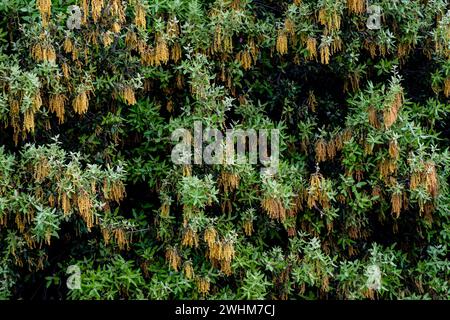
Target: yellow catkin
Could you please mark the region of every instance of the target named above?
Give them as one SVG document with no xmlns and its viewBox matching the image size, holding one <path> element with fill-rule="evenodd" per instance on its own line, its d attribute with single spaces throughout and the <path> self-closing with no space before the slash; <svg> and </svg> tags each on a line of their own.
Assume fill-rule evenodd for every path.
<svg viewBox="0 0 450 320">
<path fill-rule="evenodd" d="M 117 33 L 119 33 L 121 30 L 121 25 L 119 23 L 115 22 L 114 22 L 111 28 L 112 32 Z"/>
<path fill-rule="evenodd" d="M 318 20 L 321 24 L 325 26 L 325 34 L 326 34 L 331 31 L 340 29 L 341 20 L 341 16 L 336 12 L 332 12 L 323 8 L 319 10 L 318 19 Z"/>
<path fill-rule="evenodd" d="M 169 38 L 174 38 L 179 36 L 180 32 L 180 27 L 177 19 L 175 18 L 168 20 L 168 22 L 166 28 L 166 33 Z"/>
<path fill-rule="evenodd" d="M 342 141 L 344 142 L 348 142 L 352 137 L 352 133 L 351 129 L 350 129 L 347 128 L 342 131 Z"/>
<path fill-rule="evenodd" d="M 169 217 L 170 209 L 170 204 L 168 203 L 164 203 L 161 205 L 160 212 L 161 217 L 165 218 Z"/>
<path fill-rule="evenodd" d="M 23 234 L 25 241 L 26 241 L 29 248 L 32 249 L 36 248 L 36 243 L 35 239 L 31 233 L 29 232 Z"/>
<path fill-rule="evenodd" d="M 51 130 L 51 124 L 49 119 L 48 118 L 43 120 L 44 122 L 44 129 L 47 131 Z"/>
<path fill-rule="evenodd" d="M 150 92 L 152 90 L 154 82 L 152 82 L 154 81 L 150 79 L 146 79 L 144 80 L 144 84 L 143 88 L 145 92 Z"/>
<path fill-rule="evenodd" d="M 325 9 L 320 9 L 318 15 L 318 21 L 323 25 L 327 25 L 327 14 Z"/>
<path fill-rule="evenodd" d="M 88 0 L 81 0 L 81 10 L 83 14 L 81 23 L 84 25 L 86 24 L 89 11 Z"/>
<path fill-rule="evenodd" d="M 67 194 L 67 193 L 63 192 L 60 196 L 61 207 L 65 216 L 69 214 L 71 210 L 71 205 L 70 200 Z"/>
<path fill-rule="evenodd" d="M 22 218 L 21 214 L 16 214 L 15 218 L 15 222 L 17 227 L 18 228 L 20 233 L 23 233 L 25 229 L 26 225 L 26 223 L 24 219 Z"/>
<path fill-rule="evenodd" d="M 284 221 L 286 217 L 286 210 L 283 205 L 280 199 L 276 198 L 268 197 L 270 198 L 264 198 L 262 201 L 262 208 L 264 209 L 271 219 L 275 219 L 280 221 Z"/>
<path fill-rule="evenodd" d="M 220 25 L 217 25 L 215 28 L 213 46 L 213 51 L 216 52 L 220 52 L 222 49 L 222 39 L 223 41 L 222 29 Z"/>
<path fill-rule="evenodd" d="M 70 73 L 70 68 L 68 64 L 67 63 L 63 63 L 61 66 L 61 70 L 62 68 L 63 75 L 65 79 L 69 79 Z"/>
<path fill-rule="evenodd" d="M 46 49 L 46 56 L 45 60 L 51 62 L 55 62 L 56 60 L 56 54 L 55 50 L 53 46 L 48 46 Z"/>
<path fill-rule="evenodd" d="M 324 192 L 323 187 L 325 180 L 323 176 L 319 173 L 315 173 L 311 175 L 310 180 L 308 191 L 308 195 L 307 204 L 309 208 L 315 207 L 318 203 L 324 208 L 329 208 L 329 200 L 328 195 Z"/>
<path fill-rule="evenodd" d="M 154 49 L 149 48 L 145 45 L 143 45 L 138 42 L 138 49 L 140 53 L 141 57 L 141 63 L 146 66 L 150 65 L 154 66 L 155 64 L 155 60 Z"/>
<path fill-rule="evenodd" d="M 250 48 L 250 52 L 254 61 L 256 62 L 258 57 L 259 50 L 256 44 L 255 45 L 255 40 L 252 38 L 250 38 L 248 42 L 248 47 Z"/>
<path fill-rule="evenodd" d="M 71 53 L 73 49 L 73 44 L 70 38 L 68 37 L 66 37 L 63 44 L 63 48 L 66 53 Z"/>
<path fill-rule="evenodd" d="M 340 133 L 336 135 L 334 141 L 335 141 L 336 149 L 339 150 L 337 151 L 342 150 L 343 146 L 343 138 L 341 133 Z"/>
<path fill-rule="evenodd" d="M 104 32 L 101 38 L 104 46 L 106 48 L 110 47 L 114 40 L 113 35 L 111 32 L 107 31 L 108 32 Z"/>
<path fill-rule="evenodd" d="M 220 183 L 223 187 L 225 192 L 233 191 L 238 188 L 240 179 L 238 175 L 233 173 L 227 172 L 222 172 L 220 176 Z"/>
<path fill-rule="evenodd" d="M 390 105 L 388 105 L 385 109 L 383 113 L 384 124 L 386 128 L 390 128 L 396 121 L 398 117 L 398 113 L 400 108 L 402 104 L 402 93 L 400 92 L 396 94 L 395 95 Z"/>
<path fill-rule="evenodd" d="M 177 41 L 172 47 L 171 50 L 171 57 L 170 57 L 175 63 L 179 61 L 180 60 L 182 55 L 181 46 Z"/>
<path fill-rule="evenodd" d="M 246 220 L 243 222 L 243 226 L 244 232 L 247 236 L 251 236 L 254 230 L 253 227 L 253 222 L 250 220 Z"/>
<path fill-rule="evenodd" d="M 311 59 L 315 59 L 317 56 L 317 42 L 316 38 L 310 37 L 308 37 L 306 43 L 306 49 L 308 50 L 309 56 L 308 58 Z"/>
<path fill-rule="evenodd" d="M 427 202 L 424 206 L 423 210 L 425 213 L 424 218 L 428 223 L 432 223 L 433 222 L 433 218 L 432 214 L 435 209 L 435 205 L 434 207 L 433 203 Z"/>
<path fill-rule="evenodd" d="M 74 61 L 78 60 L 79 54 L 79 52 L 78 48 L 74 47 L 72 51 L 72 53 L 71 57 L 73 61 Z"/>
<path fill-rule="evenodd" d="M 28 132 L 34 132 L 35 127 L 34 114 L 33 110 L 29 109 L 25 112 L 24 117 L 24 121 L 23 126 L 25 131 Z"/>
<path fill-rule="evenodd" d="M 295 35 L 295 25 L 291 18 L 286 18 L 284 24 L 284 28 L 287 33 L 288 34 L 292 37 L 296 36 Z"/>
<path fill-rule="evenodd" d="M 55 113 L 58 119 L 59 124 L 61 124 L 64 122 L 65 108 L 65 103 L 67 99 L 65 95 L 61 94 L 57 94 L 55 95 L 51 95 L 49 99 L 49 105 L 50 111 Z"/>
<path fill-rule="evenodd" d="M 397 47 L 397 56 L 401 59 L 407 56 L 410 52 L 412 48 L 411 44 L 409 43 L 399 43 Z"/>
<path fill-rule="evenodd" d="M 31 54 L 34 60 L 35 59 L 37 61 L 43 61 L 43 51 L 42 47 L 40 43 L 35 43 L 37 44 L 34 44 L 31 50 Z"/>
<path fill-rule="evenodd" d="M 399 216 L 401 211 L 402 205 L 402 194 L 397 192 L 392 194 L 391 201 L 392 209 L 392 213 L 396 215 L 397 219 Z"/>
<path fill-rule="evenodd" d="M 322 138 L 317 141 L 315 146 L 316 160 L 317 162 L 321 162 L 326 161 L 327 155 L 327 144 L 325 140 L 325 139 Z"/>
<path fill-rule="evenodd" d="M 124 100 L 127 105 L 132 105 L 136 104 L 136 101 L 134 89 L 130 86 L 125 86 L 123 90 L 122 91 L 122 96 Z"/>
<path fill-rule="evenodd" d="M 44 197 L 44 193 L 42 188 L 39 186 L 38 186 L 35 191 L 35 195 L 38 200 L 42 201 Z M 35 172 L 36 174 L 36 170 L 45 170 L 44 168 L 40 169 L 38 164 L 36 167 L 35 165 Z M 43 175 L 41 179 L 44 178 L 45 178 L 45 174 L 43 171 L 42 174 Z M 40 180 L 36 180 L 36 182 L 41 182 Z M 45 161 L 43 158 L 42 161 Z"/>
<path fill-rule="evenodd" d="M 403 193 L 403 203 L 402 205 L 404 209 L 407 209 L 409 205 L 408 193 L 405 190 Z"/>
<path fill-rule="evenodd" d="M 251 54 L 246 50 L 239 52 L 236 57 L 236 58 L 241 64 L 244 70 L 248 70 L 251 68 L 252 62 Z"/>
<path fill-rule="evenodd" d="M 297 231 L 295 227 L 296 226 L 291 226 L 287 228 L 287 233 L 288 237 L 295 237 L 297 235 Z"/>
<path fill-rule="evenodd" d="M 53 194 L 49 194 L 51 195 L 48 198 L 48 203 L 50 207 L 55 207 L 55 198 Z"/>
<path fill-rule="evenodd" d="M 5 226 L 7 224 L 8 220 L 8 215 L 6 214 L 2 214 L 4 215 L 0 216 L 0 226 Z"/>
<path fill-rule="evenodd" d="M 115 181 L 111 184 L 110 193 L 111 200 L 112 200 L 118 203 L 123 200 L 126 194 L 125 189 L 125 187 L 122 181 L 118 180 L 119 181 Z"/>
<path fill-rule="evenodd" d="M 146 54 L 147 54 L 150 49 L 146 42 L 144 40 L 140 39 L 138 39 L 136 34 L 133 32 L 129 32 L 128 34 L 130 37 L 130 43 L 131 45 L 131 41 L 136 41 L 136 42 L 135 46 L 141 55 Z M 127 39 L 124 40 L 127 41 Z"/>
<path fill-rule="evenodd" d="M 223 201 L 221 205 L 222 212 L 225 213 L 226 211 L 230 213 L 231 215 L 233 208 L 232 209 L 232 204 L 230 200 L 231 199 L 227 199 Z"/>
<path fill-rule="evenodd" d="M 161 63 L 165 64 L 168 62 L 170 54 L 169 51 L 169 47 L 168 49 L 167 43 L 163 36 L 162 37 L 161 35 L 157 37 L 156 43 L 155 56 L 156 64 L 158 65 Z"/>
<path fill-rule="evenodd" d="M 90 184 L 91 186 L 91 193 L 94 194 L 97 192 L 96 183 L 95 179 L 94 181 L 93 179 Z"/>
<path fill-rule="evenodd" d="M 398 116 L 397 111 L 398 110 L 391 108 L 389 108 L 384 110 L 383 115 L 384 123 L 386 128 L 390 128 L 395 122 Z"/>
<path fill-rule="evenodd" d="M 276 42 L 276 49 L 279 54 L 282 55 L 286 54 L 288 50 L 288 42 L 286 32 L 283 30 L 279 30 Z"/>
<path fill-rule="evenodd" d="M 137 38 L 137 37 L 136 33 L 132 31 L 128 31 L 125 37 L 125 45 L 126 45 L 128 49 L 134 49 L 136 48 L 138 43 Z"/>
<path fill-rule="evenodd" d="M 397 168 L 397 165 L 395 159 L 385 159 L 381 161 L 380 160 L 379 167 L 380 177 L 384 179 L 385 179 L 390 175 L 396 172 Z"/>
<path fill-rule="evenodd" d="M 411 190 L 415 190 L 421 185 L 423 178 L 421 173 L 419 172 L 413 172 L 410 178 L 410 188 Z"/>
<path fill-rule="evenodd" d="M 77 204 L 80 215 L 86 223 L 86 225 L 89 231 L 93 226 L 94 224 L 94 218 L 92 210 L 92 201 L 88 193 L 86 192 L 81 192 L 77 197 Z"/>
<path fill-rule="evenodd" d="M 135 15 L 134 22 L 138 29 L 145 30 L 146 28 L 146 12 L 144 7 L 142 4 L 138 3 L 135 8 Z"/>
<path fill-rule="evenodd" d="M 174 108 L 174 104 L 172 100 L 170 98 L 167 102 L 166 106 L 166 110 L 170 113 L 172 113 Z"/>
<path fill-rule="evenodd" d="M 48 162 L 47 159 L 44 158 L 39 160 L 34 167 L 34 178 L 37 183 L 39 183 L 41 182 L 49 175 L 50 171 L 50 167 Z"/>
<path fill-rule="evenodd" d="M 103 228 L 101 229 L 104 242 L 106 245 L 109 244 L 111 238 L 111 234 L 109 230 L 107 228 Z"/>
<path fill-rule="evenodd" d="M 328 45 L 324 45 L 320 47 L 320 53 L 321 63 L 324 64 L 329 64 L 331 52 L 330 54 L 330 47 Z"/>
<path fill-rule="evenodd" d="M 210 248 L 211 247 L 212 247 L 216 240 L 217 234 L 217 232 L 216 230 L 213 226 L 209 226 L 205 229 L 204 234 L 204 240 Z"/>
<path fill-rule="evenodd" d="M 83 91 L 77 95 L 73 101 L 72 105 L 74 110 L 77 114 L 81 115 L 87 112 L 89 103 L 88 95 L 86 91 Z"/>
<path fill-rule="evenodd" d="M 42 105 L 42 100 L 40 92 L 38 92 L 33 96 L 32 109 L 33 112 L 37 112 L 40 108 Z"/>
<path fill-rule="evenodd" d="M 444 82 L 444 93 L 445 97 L 449 97 L 450 95 L 450 78 L 446 78 Z"/>
<path fill-rule="evenodd" d="M 51 11 L 51 4 L 52 6 L 51 0 L 36 0 L 36 5 L 40 13 L 42 21 L 42 24 L 45 28 L 48 24 L 50 19 Z"/>
<path fill-rule="evenodd" d="M 228 35 L 224 37 L 223 42 L 223 51 L 227 53 L 231 53 L 233 50 L 233 46 L 232 37 L 229 35 Z"/>
<path fill-rule="evenodd" d="M 191 261 L 186 261 L 184 264 L 184 269 L 183 267 L 184 274 L 187 279 L 193 279 L 195 274 L 194 275 L 194 270 Z"/>
<path fill-rule="evenodd" d="M 387 53 L 387 46 L 385 45 L 379 44 L 378 47 L 380 54 L 383 57 L 385 57 Z"/>
<path fill-rule="evenodd" d="M 331 53 L 335 53 L 342 50 L 342 47 L 343 43 L 341 38 L 339 37 L 335 37 L 337 38 L 334 38 L 332 43 L 331 44 Z"/>
<path fill-rule="evenodd" d="M 389 152 L 390 156 L 394 159 L 398 159 L 399 155 L 399 149 L 397 140 L 391 140 L 389 144 Z"/>
<path fill-rule="evenodd" d="M 317 101 L 313 91 L 311 89 L 308 93 L 307 104 L 311 111 L 316 112 L 316 107 L 318 106 L 318 102 Z"/>
<path fill-rule="evenodd" d="M 223 255 L 222 259 L 229 262 L 235 257 L 235 250 L 232 242 L 230 241 L 225 241 L 222 247 Z"/>
<path fill-rule="evenodd" d="M 56 60 L 56 54 L 53 46 L 51 45 L 45 45 L 38 43 L 37 43 L 32 47 L 31 52 L 31 54 L 33 58 L 37 61 L 44 61 L 55 62 Z"/>
<path fill-rule="evenodd" d="M 102 0 L 91 0 L 91 12 L 93 21 L 96 22 L 100 18 L 102 10 L 104 6 L 104 1 Z"/>
<path fill-rule="evenodd" d="M 129 242 L 126 235 L 125 231 L 121 228 L 118 228 L 113 231 L 114 238 L 120 250 L 122 250 L 126 248 L 128 248 Z"/>
<path fill-rule="evenodd" d="M 347 77 L 349 80 L 350 78 L 350 83 L 352 86 L 352 90 L 355 91 L 359 90 L 359 84 L 361 80 L 361 79 L 360 75 L 356 72 L 351 72 Z M 346 92 L 348 91 L 347 86 L 348 88 L 347 80 L 345 84 L 344 83 L 345 89 L 344 87 L 344 92 Z"/>
<path fill-rule="evenodd" d="M 197 280 L 197 286 L 198 292 L 204 295 L 205 295 L 209 292 L 210 288 L 210 283 L 209 279 L 201 277 L 200 276 Z"/>
<path fill-rule="evenodd" d="M 193 247 L 197 248 L 198 246 L 198 242 L 199 242 L 197 233 L 191 228 L 189 226 L 185 231 L 183 235 L 182 242 L 182 246 Z"/>
<path fill-rule="evenodd" d="M 372 155 L 373 153 L 374 144 L 370 143 L 366 141 L 364 143 L 364 153 L 367 155 Z"/>
<path fill-rule="evenodd" d="M 192 174 L 192 169 L 191 165 L 190 165 L 186 164 L 188 165 L 183 165 L 183 176 L 191 176 Z"/>
<path fill-rule="evenodd" d="M 224 259 L 223 258 L 223 249 L 222 242 L 218 241 L 215 241 L 209 248 L 209 257 L 211 261 L 220 260 Z"/>
<path fill-rule="evenodd" d="M 225 275 L 230 276 L 232 273 L 231 262 L 229 261 L 224 260 L 220 261 L 220 269 Z"/>
<path fill-rule="evenodd" d="M 165 257 L 171 267 L 176 271 L 178 271 L 178 269 L 180 266 L 181 262 L 181 258 L 178 253 L 178 252 L 175 248 L 171 247 L 169 247 L 166 251 Z"/>
<path fill-rule="evenodd" d="M 19 123 L 19 118 L 20 120 L 19 114 L 20 110 L 20 106 L 18 101 L 14 99 L 10 103 L 10 111 L 11 125 L 13 128 L 14 133 L 13 134 L 13 139 L 15 144 L 17 145 L 18 143 L 20 126 Z"/>
<path fill-rule="evenodd" d="M 436 170 L 435 165 L 433 162 L 427 162 L 425 166 L 425 185 L 428 192 L 433 198 L 436 198 L 438 194 L 438 182 Z"/>
<path fill-rule="evenodd" d="M 365 0 L 347 0 L 347 6 L 350 12 L 360 14 L 365 12 Z"/>
<path fill-rule="evenodd" d="M 231 3 L 231 8 L 234 10 L 238 10 L 240 9 L 242 4 L 241 5 L 241 0 L 232 0 Z"/>
<path fill-rule="evenodd" d="M 336 155 L 336 146 L 334 140 L 334 138 L 327 143 L 327 155 L 328 159 L 333 160 Z"/>
<path fill-rule="evenodd" d="M 368 109 L 368 118 L 369 122 L 373 127 L 378 128 L 380 127 L 380 122 L 379 122 L 376 109 L 372 106 L 371 105 Z"/>
</svg>

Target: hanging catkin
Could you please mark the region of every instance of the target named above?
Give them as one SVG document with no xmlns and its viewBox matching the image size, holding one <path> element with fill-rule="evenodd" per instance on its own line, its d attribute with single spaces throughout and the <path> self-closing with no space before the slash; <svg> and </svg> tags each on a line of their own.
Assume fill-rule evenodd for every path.
<svg viewBox="0 0 450 320">
<path fill-rule="evenodd" d="M 50 19 L 51 11 L 51 4 L 52 6 L 51 0 L 36 0 L 36 5 L 40 13 L 42 21 L 42 24 L 45 28 L 48 24 Z"/>
<path fill-rule="evenodd" d="M 75 97 L 72 104 L 74 110 L 77 114 L 81 115 L 87 112 L 89 103 L 88 96 L 85 90 Z"/>
<path fill-rule="evenodd" d="M 138 3 L 135 7 L 135 16 L 134 21 L 137 28 L 141 30 L 145 30 L 146 28 L 146 12 L 144 6 L 140 3 Z"/>
<path fill-rule="evenodd" d="M 102 0 L 91 0 L 91 12 L 94 23 L 100 18 L 104 4 L 104 1 Z"/>
<path fill-rule="evenodd" d="M 347 5 L 350 12 L 360 14 L 364 12 L 365 10 L 365 0 L 347 0 Z"/>
<path fill-rule="evenodd" d="M 286 34 L 287 33 L 283 30 L 279 30 L 276 42 L 276 49 L 279 54 L 282 55 L 286 54 L 288 50 L 288 42 Z"/>
</svg>

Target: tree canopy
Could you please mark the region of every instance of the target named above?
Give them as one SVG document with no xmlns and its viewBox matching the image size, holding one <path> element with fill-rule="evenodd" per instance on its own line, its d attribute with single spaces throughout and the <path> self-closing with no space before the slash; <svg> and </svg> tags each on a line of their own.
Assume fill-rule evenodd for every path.
<svg viewBox="0 0 450 320">
<path fill-rule="evenodd" d="M 0 10 L 0 299 L 448 299 L 450 268 L 448 245 L 450 238 L 449 150 L 450 44 L 450 14 L 447 0 L 296 0 L 292 1 L 252 0 L 2 0 Z M 195 122 L 222 130 L 279 130 L 279 161 L 275 175 L 261 175 L 262 163 L 174 164 L 170 156 L 175 144 L 170 135 L 179 127 L 193 132 Z M 70 265 L 80 269 L 80 288 L 69 289 L 66 282 Z"/>
</svg>

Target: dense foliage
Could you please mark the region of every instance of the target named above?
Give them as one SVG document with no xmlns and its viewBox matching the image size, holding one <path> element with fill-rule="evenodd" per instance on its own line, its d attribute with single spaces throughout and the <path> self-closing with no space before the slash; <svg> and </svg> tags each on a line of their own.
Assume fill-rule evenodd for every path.
<svg viewBox="0 0 450 320">
<path fill-rule="evenodd" d="M 450 298 L 448 247 L 450 236 L 449 150 L 450 44 L 450 14 L 447 0 L 381 0 L 372 2 L 381 8 L 380 28 L 369 28 L 366 0 L 126 0 L 1 0 L 0 11 L 0 297 L 6 299 L 356 299 L 446 299 Z M 192 129 L 195 121 L 224 130 L 228 128 L 280 130 L 280 161 L 276 176 L 260 175 L 261 164 L 177 165 L 171 161 L 171 133 L 178 128 Z M 67 289 L 67 267 L 75 265 L 81 269 L 81 289 Z"/>
</svg>

